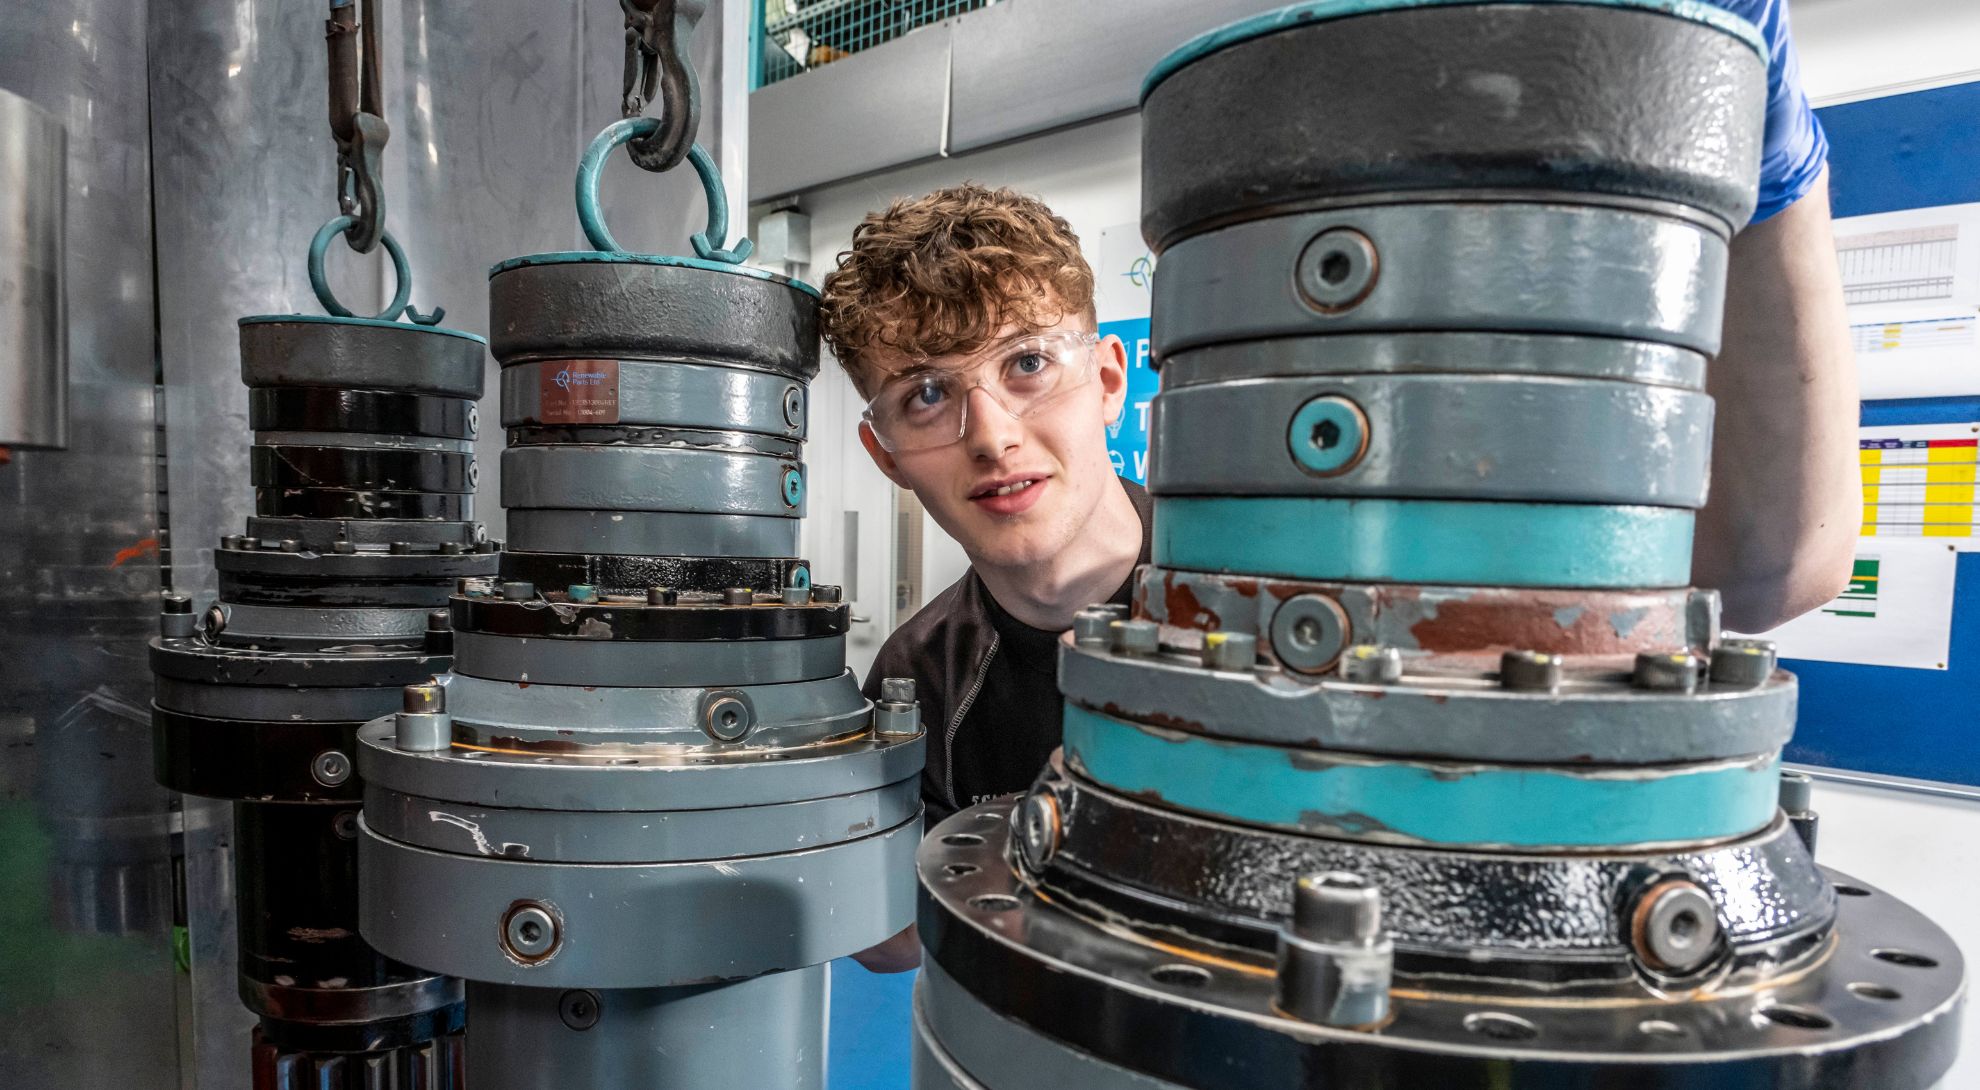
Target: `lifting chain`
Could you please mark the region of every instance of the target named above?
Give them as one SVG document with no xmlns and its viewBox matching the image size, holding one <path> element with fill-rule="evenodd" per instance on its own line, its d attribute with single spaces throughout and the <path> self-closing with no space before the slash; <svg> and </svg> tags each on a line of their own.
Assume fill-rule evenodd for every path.
<svg viewBox="0 0 1980 1090">
<path fill-rule="evenodd" d="M 370 253 L 384 234 L 385 208 L 380 158 L 391 133 L 384 117 L 377 25 L 376 0 L 362 0 L 361 20 L 358 0 L 330 0 L 330 16 L 326 24 L 329 83 L 329 124 L 337 146 L 337 191 L 341 213 L 353 221 L 344 233 L 349 246 L 358 253 Z"/>
<path fill-rule="evenodd" d="M 645 170 L 658 172 L 672 169 L 687 157 L 698 127 L 700 105 L 698 82 L 686 50 L 694 25 L 706 9 L 707 0 L 619 0 L 625 16 L 626 40 L 623 86 L 622 117 L 630 119 L 642 117 L 648 104 L 658 99 L 662 107 L 658 127 L 652 134 L 630 141 L 626 146 L 633 162 Z"/>
</svg>

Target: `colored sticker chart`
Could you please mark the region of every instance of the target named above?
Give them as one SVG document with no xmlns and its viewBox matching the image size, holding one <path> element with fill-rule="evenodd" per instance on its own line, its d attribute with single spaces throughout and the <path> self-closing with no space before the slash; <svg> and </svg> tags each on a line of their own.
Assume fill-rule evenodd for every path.
<svg viewBox="0 0 1980 1090">
<path fill-rule="evenodd" d="M 1776 641 L 1782 658 L 1930 670 L 1947 670 L 1949 665 L 1957 552 L 1942 540 L 1864 539 L 1860 543 L 1849 586 L 1828 604 L 1761 635 Z"/>
<path fill-rule="evenodd" d="M 1960 551 L 1980 551 L 1980 526 L 1976 526 L 1976 452 L 1980 452 L 1980 424 L 1869 426 L 1860 431 L 1859 452 L 1863 493 L 1863 537 L 1881 540 L 1911 538 L 1938 539 Z"/>
<path fill-rule="evenodd" d="M 1836 246 L 1863 397 L 1870 400 L 1980 394 L 1980 204 L 1959 204 L 1848 217 L 1835 223 Z"/>
</svg>

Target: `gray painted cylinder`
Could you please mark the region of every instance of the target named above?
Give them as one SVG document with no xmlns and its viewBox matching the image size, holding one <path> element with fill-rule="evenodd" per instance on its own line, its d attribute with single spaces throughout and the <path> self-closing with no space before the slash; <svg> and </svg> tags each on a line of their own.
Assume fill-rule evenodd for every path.
<svg viewBox="0 0 1980 1090">
<path fill-rule="evenodd" d="M 64 449 L 68 441 L 68 371 L 64 274 L 64 210 L 66 138 L 62 124 L 26 99 L 10 92 L 0 91 L 0 446 Z"/>
<path fill-rule="evenodd" d="M 555 1086 L 716 1090 L 824 1090 L 827 965 L 726 983 L 668 988 L 578 991 L 468 983 L 473 1032 L 469 1034 L 469 1065 L 476 1090 L 516 1090 Z"/>
</svg>

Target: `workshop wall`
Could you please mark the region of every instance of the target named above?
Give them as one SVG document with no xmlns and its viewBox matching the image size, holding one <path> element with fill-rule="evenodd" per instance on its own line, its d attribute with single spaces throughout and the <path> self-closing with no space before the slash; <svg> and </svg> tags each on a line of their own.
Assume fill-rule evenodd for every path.
<svg viewBox="0 0 1980 1090">
<path fill-rule="evenodd" d="M 1140 136 L 1138 117 L 1129 114 L 964 155 L 940 159 L 806 191 L 796 205 L 811 217 L 811 280 L 822 280 L 862 216 L 892 200 L 965 180 L 1016 187 L 1041 198 L 1072 223 L 1095 270 L 1101 268 L 1101 232 L 1136 220 L 1139 202 Z M 1971 910 L 1980 879 L 1980 802 L 1865 786 L 1820 783 L 1815 803 L 1823 815 L 1821 855 L 1825 863 L 1893 891 L 1948 927 L 1970 956 L 1980 953 L 1980 915 Z M 1967 0 L 1793 0 L 1792 9 L 1806 84 L 1817 106 L 1980 78 L 1980 5 Z M 837 475 L 817 474 L 838 487 L 818 490 L 806 528 L 806 553 L 828 574 L 845 558 L 845 511 L 874 529 L 891 526 L 893 491 L 859 446 L 855 430 L 860 402 L 845 378 L 829 366 L 814 388 L 814 459 L 832 458 Z M 858 549 L 862 613 L 872 619 L 855 638 L 852 666 L 863 671 L 891 627 L 898 623 L 879 596 L 894 583 L 888 538 L 867 530 Z M 967 561 L 932 521 L 923 527 L 922 576 L 926 599 L 960 575 Z M 1980 1048 L 1970 1046 L 1944 1086 L 1980 1086 Z M 1967 1041 L 1980 1043 L 1980 1004 L 1967 1012 Z"/>
</svg>

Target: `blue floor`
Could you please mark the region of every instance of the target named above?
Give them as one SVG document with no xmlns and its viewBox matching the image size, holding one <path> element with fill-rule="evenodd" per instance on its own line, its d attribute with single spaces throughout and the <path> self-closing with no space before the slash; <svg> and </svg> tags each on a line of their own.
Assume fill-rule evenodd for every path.
<svg viewBox="0 0 1980 1090">
<path fill-rule="evenodd" d="M 828 1076 L 829 1090 L 908 1090 L 911 1036 L 911 991 L 917 973 L 872 974 L 848 958 L 831 964 L 829 1063 Z"/>
</svg>

